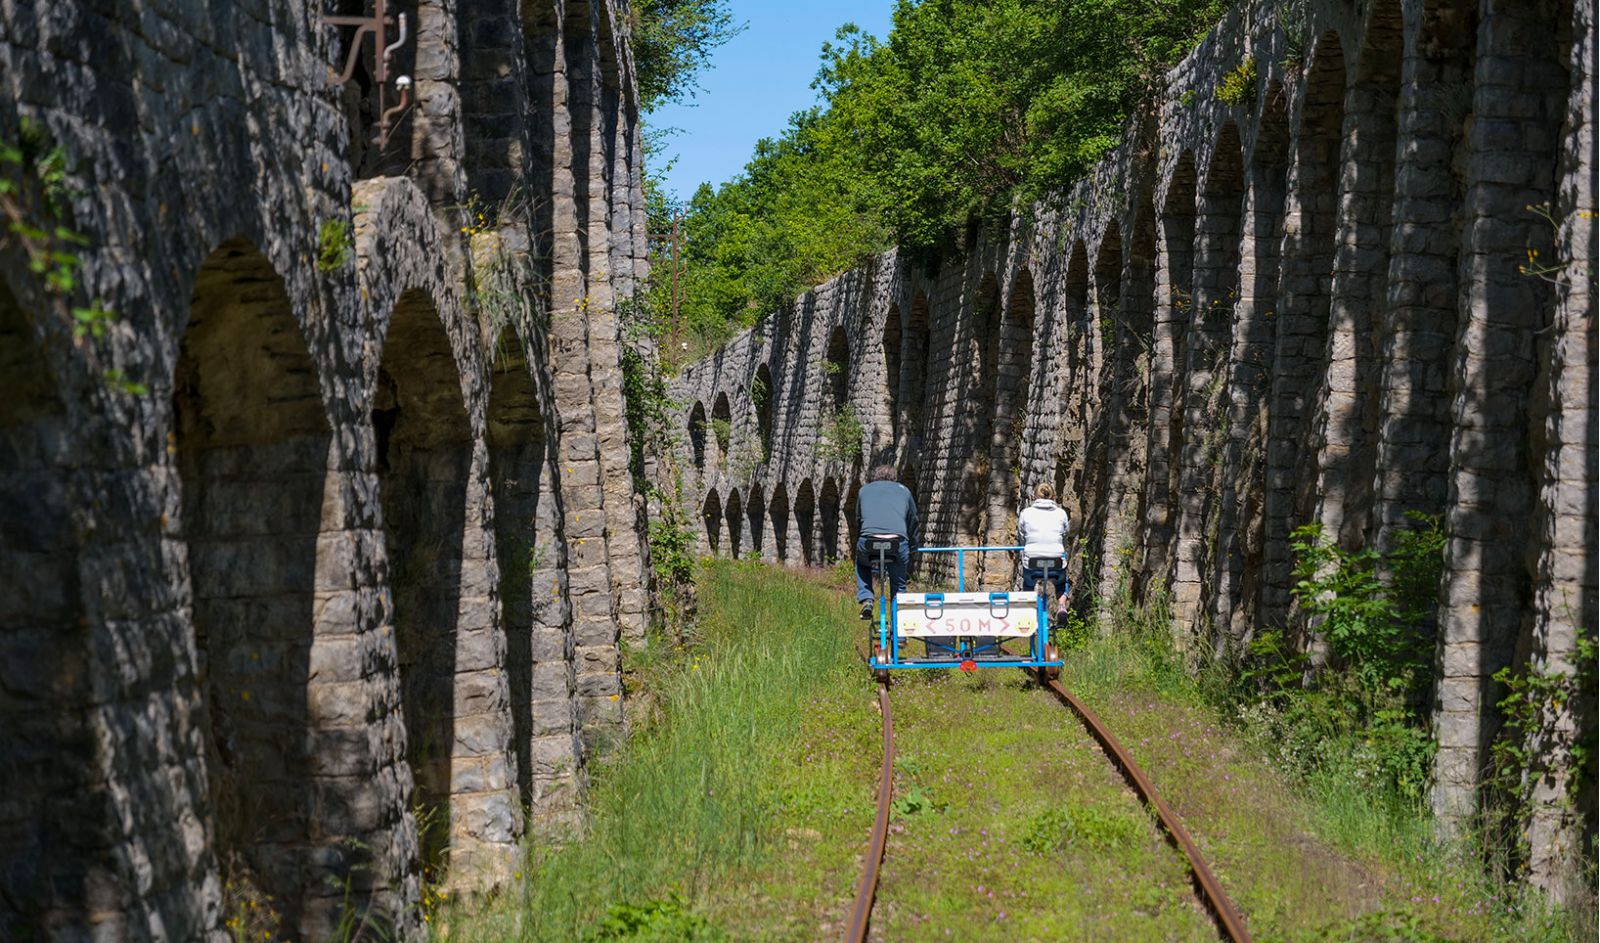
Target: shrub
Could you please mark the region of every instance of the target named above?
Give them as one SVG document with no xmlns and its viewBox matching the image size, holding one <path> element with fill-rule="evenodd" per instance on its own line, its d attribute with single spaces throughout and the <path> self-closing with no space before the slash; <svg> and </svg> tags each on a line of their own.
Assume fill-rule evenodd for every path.
<svg viewBox="0 0 1600 943">
<path fill-rule="evenodd" d="M 1289 772 L 1303 776 L 1338 769 L 1355 779 L 1415 801 L 1426 789 L 1435 747 L 1425 722 L 1432 647 L 1430 627 L 1442 565 L 1443 533 L 1436 518 L 1412 514 L 1412 526 L 1397 533 L 1393 549 L 1384 552 L 1369 548 L 1348 551 L 1324 540 L 1317 524 L 1296 529 L 1292 545 L 1296 554 L 1294 597 L 1328 647 L 1328 663 L 1318 671 L 1307 655 L 1276 630 L 1261 633 L 1247 647 L 1235 678 L 1217 681 L 1222 697 Z"/>
<path fill-rule="evenodd" d="M 1225 104 L 1232 106 L 1247 103 L 1254 93 L 1257 81 L 1257 68 L 1254 58 L 1247 58 L 1237 67 L 1224 76 L 1217 90 L 1217 98 Z"/>
<path fill-rule="evenodd" d="M 854 461 L 862 456 L 862 445 L 865 429 L 851 406 L 845 406 L 824 417 L 815 449 L 816 456 L 823 459 L 836 459 L 847 462 Z"/>
</svg>

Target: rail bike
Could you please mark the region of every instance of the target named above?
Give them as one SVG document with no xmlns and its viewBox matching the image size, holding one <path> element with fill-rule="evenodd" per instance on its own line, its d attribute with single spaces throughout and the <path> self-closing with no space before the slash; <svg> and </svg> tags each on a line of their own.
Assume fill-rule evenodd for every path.
<svg viewBox="0 0 1600 943">
<path fill-rule="evenodd" d="M 1022 551 L 1020 546 L 939 547 L 919 548 L 915 554 L 955 554 L 957 582 L 954 592 L 891 592 L 887 560 L 898 551 L 900 539 L 867 537 L 866 552 L 875 575 L 877 593 L 869 663 L 875 677 L 885 681 L 896 670 L 956 668 L 969 673 L 979 667 L 1037 668 L 1047 679 L 1058 677 L 1063 663 L 1049 636 L 1051 602 L 1058 591 L 1065 591 L 1066 583 L 1061 560 L 1054 558 L 1029 559 L 1028 566 L 1045 571 L 1035 590 L 967 592 L 965 585 L 967 555 Z"/>
</svg>

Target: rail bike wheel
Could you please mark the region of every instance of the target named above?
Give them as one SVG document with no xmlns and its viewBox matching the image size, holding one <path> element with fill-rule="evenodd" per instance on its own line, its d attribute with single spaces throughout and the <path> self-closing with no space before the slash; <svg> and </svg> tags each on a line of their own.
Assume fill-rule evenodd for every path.
<svg viewBox="0 0 1600 943">
<path fill-rule="evenodd" d="M 1059 679 L 1061 672 L 1061 666 L 1047 666 L 1042 669 L 1041 673 L 1045 680 L 1055 680 Z M 1053 644 L 1047 644 L 1045 647 L 1045 659 L 1048 661 L 1055 661 L 1060 660 L 1060 656 L 1058 648 Z"/>
<path fill-rule="evenodd" d="M 874 668 L 872 672 L 875 681 L 884 684 L 888 684 L 890 680 L 890 670 L 881 668 Z M 874 641 L 871 646 L 871 654 L 873 662 L 881 662 L 886 660 L 884 650 Z"/>
</svg>

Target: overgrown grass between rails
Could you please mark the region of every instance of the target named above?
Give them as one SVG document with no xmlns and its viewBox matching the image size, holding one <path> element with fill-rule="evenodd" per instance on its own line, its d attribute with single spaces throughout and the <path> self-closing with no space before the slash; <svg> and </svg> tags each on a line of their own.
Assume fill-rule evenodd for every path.
<svg viewBox="0 0 1600 943">
<path fill-rule="evenodd" d="M 1285 760 L 1281 725 L 1260 717 L 1240 695 L 1231 667 L 1207 661 L 1190 671 L 1173 641 L 1169 611 L 1163 600 L 1137 607 L 1124 598 L 1109 602 L 1110 632 L 1087 640 L 1068 655 L 1063 681 L 1097 708 L 1137 691 L 1204 711 L 1234 730 L 1264 765 L 1273 767 L 1289 782 L 1305 828 L 1332 848 L 1362 861 L 1380 875 L 1384 886 L 1380 908 L 1345 926 L 1325 927 L 1317 940 L 1529 940 L 1554 942 L 1594 939 L 1594 914 L 1553 909 L 1535 893 L 1501 877 L 1482 863 L 1490 857 L 1483 841 L 1470 837 L 1447 844 L 1436 836 L 1425 795 L 1375 774 L 1372 758 L 1361 753 L 1359 742 L 1318 743 L 1319 761 L 1313 764 Z M 1101 711 L 1115 731 L 1119 719 Z M 1147 770 L 1167 790 L 1158 769 Z"/>
<path fill-rule="evenodd" d="M 457 905 L 433 918 L 437 936 L 453 940 L 572 940 L 617 938 L 615 928 L 599 926 L 604 919 L 631 927 L 635 917 L 648 922 L 671 910 L 678 939 L 721 939 L 720 934 L 698 922 L 680 920 L 678 901 L 692 910 L 722 878 L 758 862 L 772 848 L 771 813 L 779 801 L 772 766 L 803 720 L 796 707 L 812 692 L 829 685 L 866 684 L 849 637 L 849 599 L 818 587 L 747 563 L 705 562 L 699 571 L 706 616 L 695 642 L 673 654 L 650 656 L 642 671 L 657 708 L 617 755 L 594 771 L 590 802 L 593 828 L 583 841 L 556 848 L 531 846 L 513 889 L 484 905 Z M 626 938 L 655 938 L 648 926 L 642 935 L 630 930 Z"/>
</svg>

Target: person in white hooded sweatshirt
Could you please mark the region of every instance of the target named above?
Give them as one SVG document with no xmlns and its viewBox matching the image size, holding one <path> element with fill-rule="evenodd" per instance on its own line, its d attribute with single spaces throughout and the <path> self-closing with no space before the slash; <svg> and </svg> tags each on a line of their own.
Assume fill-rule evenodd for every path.
<svg viewBox="0 0 1600 943">
<path fill-rule="evenodd" d="M 1065 544 L 1070 528 L 1070 522 L 1066 511 L 1055 502 L 1053 488 L 1048 484 L 1040 483 L 1035 490 L 1035 500 L 1020 512 L 1018 519 L 1018 540 L 1023 546 L 1023 577 L 1025 590 L 1032 590 L 1038 581 L 1043 578 L 1043 570 L 1026 566 L 1027 561 L 1036 558 L 1056 558 L 1062 560 L 1061 568 L 1054 571 L 1061 594 L 1056 602 L 1056 618 L 1063 621 L 1067 613 L 1065 572 L 1064 568 Z"/>
</svg>

